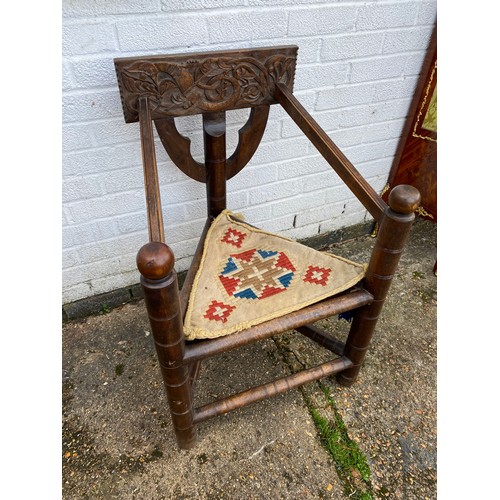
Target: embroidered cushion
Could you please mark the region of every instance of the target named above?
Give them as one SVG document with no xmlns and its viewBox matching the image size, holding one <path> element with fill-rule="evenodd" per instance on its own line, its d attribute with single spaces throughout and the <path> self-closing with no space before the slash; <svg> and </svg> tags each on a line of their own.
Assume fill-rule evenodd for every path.
<svg viewBox="0 0 500 500">
<path fill-rule="evenodd" d="M 194 281 L 184 323 L 184 330 L 187 340 L 224 336 L 297 310 L 346 290 L 362 279 L 365 273 L 365 266 L 334 255 L 317 251 L 299 243 L 255 228 L 236 219 L 227 209 L 219 215 L 212 224 L 206 237 L 202 260 Z"/>
</svg>

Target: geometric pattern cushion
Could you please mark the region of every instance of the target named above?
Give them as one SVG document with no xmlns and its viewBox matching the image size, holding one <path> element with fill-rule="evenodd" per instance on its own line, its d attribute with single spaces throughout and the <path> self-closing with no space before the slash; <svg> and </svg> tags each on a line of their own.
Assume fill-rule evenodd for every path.
<svg viewBox="0 0 500 500">
<path fill-rule="evenodd" d="M 187 340 L 219 337 L 240 331 L 255 325 L 300 309 L 346 290 L 362 279 L 365 273 L 366 266 L 334 255 L 318 251 L 296 242 L 258 229 L 234 218 L 232 213 L 225 210 L 213 222 L 206 237 L 202 259 L 192 287 L 184 324 L 184 333 Z"/>
</svg>

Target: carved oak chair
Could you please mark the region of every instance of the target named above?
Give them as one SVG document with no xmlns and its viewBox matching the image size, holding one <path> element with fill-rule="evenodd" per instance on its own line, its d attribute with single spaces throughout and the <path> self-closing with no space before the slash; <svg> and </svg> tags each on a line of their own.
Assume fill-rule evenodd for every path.
<svg viewBox="0 0 500 500">
<path fill-rule="evenodd" d="M 178 445 L 186 449 L 193 447 L 197 440 L 196 426 L 203 421 L 318 379 L 336 374 L 339 384 L 350 385 L 356 380 L 420 201 L 420 193 L 411 186 L 401 185 L 394 188 L 386 204 L 292 94 L 296 62 L 297 46 L 280 47 L 178 55 L 124 58 L 114 59 L 126 123 L 139 121 L 147 207 L 149 240 L 138 252 L 137 259 L 145 300 Z M 259 230 L 226 210 L 226 180 L 236 175 L 251 159 L 263 136 L 270 106 L 279 103 L 373 217 L 379 227 L 369 263 L 363 266 L 319 252 Z M 197 408 L 193 408 L 193 390 L 202 360 L 240 346 L 294 329 L 335 354 L 333 360 Z M 207 185 L 207 221 L 180 293 L 174 268 L 174 256 L 164 235 L 154 143 L 153 122 L 163 145 L 173 162 L 190 177 Z M 194 160 L 190 151 L 190 140 L 178 132 L 174 118 L 202 114 L 205 160 L 203 164 Z M 251 107 L 249 119 L 239 132 L 239 142 L 234 153 L 226 159 L 225 111 Z M 329 316 L 347 313 L 353 316 L 346 343 L 311 324 Z M 330 285 L 339 275 L 342 282 Z M 254 318 L 254 311 L 260 310 L 260 317 Z M 334 266 L 345 266 L 338 273 Z M 308 297 L 312 289 L 319 292 Z M 239 315 L 232 327 L 227 326 Z"/>
</svg>

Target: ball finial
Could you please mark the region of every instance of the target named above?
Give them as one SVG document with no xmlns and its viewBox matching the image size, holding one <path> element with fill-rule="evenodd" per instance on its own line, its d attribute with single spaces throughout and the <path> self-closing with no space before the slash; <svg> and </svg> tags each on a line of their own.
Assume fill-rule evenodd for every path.
<svg viewBox="0 0 500 500">
<path fill-rule="evenodd" d="M 137 255 L 136 262 L 140 272 L 146 279 L 156 280 L 164 278 L 172 271 L 174 264 L 174 256 L 172 250 L 165 243 L 159 242 L 150 242 L 142 246 Z"/>
<path fill-rule="evenodd" d="M 397 213 L 406 214 L 412 213 L 419 207 L 421 200 L 421 196 L 419 191 L 414 186 L 402 184 L 394 187 L 389 195 L 388 202 L 391 209 Z"/>
</svg>

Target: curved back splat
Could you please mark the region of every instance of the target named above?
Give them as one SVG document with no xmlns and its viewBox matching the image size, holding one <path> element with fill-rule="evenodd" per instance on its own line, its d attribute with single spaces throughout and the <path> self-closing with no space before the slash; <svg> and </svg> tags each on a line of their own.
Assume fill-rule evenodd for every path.
<svg viewBox="0 0 500 500">
<path fill-rule="evenodd" d="M 204 164 L 197 161 L 191 155 L 191 140 L 179 133 L 173 117 L 166 117 L 154 121 L 160 139 L 169 157 L 182 172 L 191 178 L 199 182 L 206 182 L 206 173 Z M 253 156 L 259 145 L 265 130 L 269 113 L 269 105 L 263 105 L 251 108 L 250 116 L 245 124 L 239 131 L 239 142 L 234 152 L 227 160 L 226 179 L 230 179 L 243 169 Z"/>
</svg>

